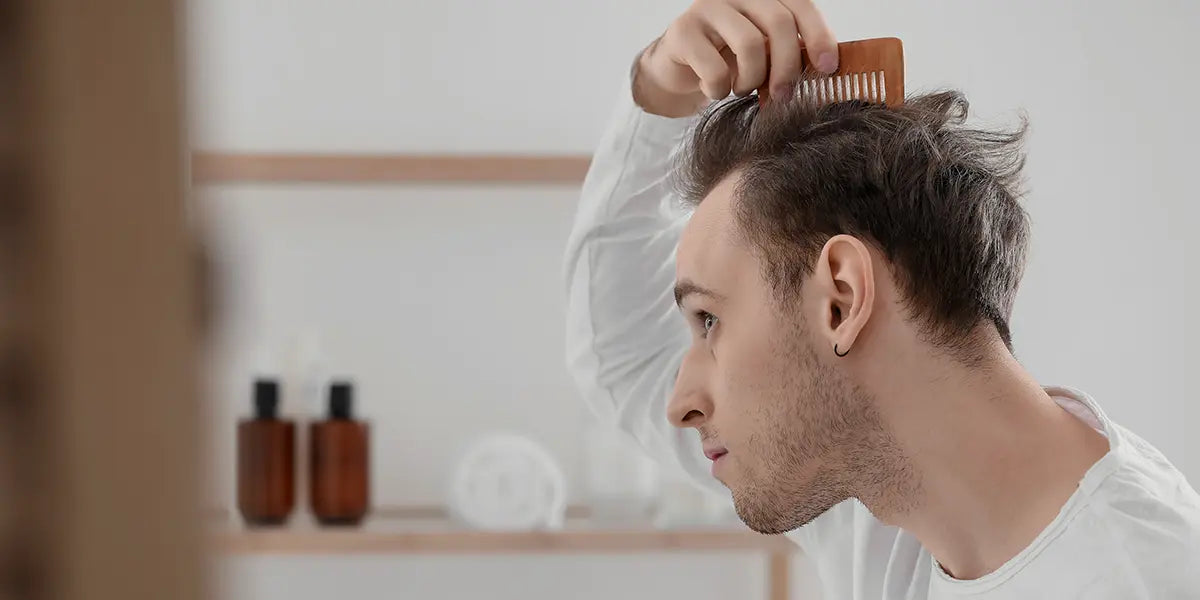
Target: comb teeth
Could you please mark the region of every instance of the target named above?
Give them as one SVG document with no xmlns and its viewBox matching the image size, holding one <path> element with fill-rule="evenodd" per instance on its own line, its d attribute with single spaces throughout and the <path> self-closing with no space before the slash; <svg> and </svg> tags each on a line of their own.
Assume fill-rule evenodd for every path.
<svg viewBox="0 0 1200 600">
<path fill-rule="evenodd" d="M 808 78 L 801 82 L 800 91 L 802 97 L 815 99 L 819 103 L 843 102 L 856 99 L 883 104 L 887 102 L 885 75 L 883 71 L 872 71 L 840 74 Z"/>
<path fill-rule="evenodd" d="M 801 56 L 804 75 L 794 89 L 795 97 L 820 104 L 857 100 L 893 106 L 902 104 L 905 95 L 904 80 L 903 44 L 898 38 L 877 38 L 838 43 L 840 71 L 832 75 L 823 75 L 811 72 L 808 67 L 814 64 L 805 50 Z M 767 98 L 767 90 L 759 89 L 760 106 Z"/>
</svg>

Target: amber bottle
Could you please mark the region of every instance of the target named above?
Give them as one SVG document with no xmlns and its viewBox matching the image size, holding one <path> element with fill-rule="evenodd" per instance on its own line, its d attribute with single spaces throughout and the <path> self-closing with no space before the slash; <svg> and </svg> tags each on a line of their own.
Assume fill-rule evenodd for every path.
<svg viewBox="0 0 1200 600">
<path fill-rule="evenodd" d="M 294 507 L 295 491 L 295 423 L 278 417 L 279 387 L 278 382 L 270 379 L 258 379 L 254 385 L 254 416 L 239 422 L 237 436 L 237 493 L 239 510 L 248 526 L 280 525 L 286 522 Z"/>
<path fill-rule="evenodd" d="M 319 523 L 326 525 L 357 525 L 366 515 L 369 508 L 369 428 L 367 423 L 356 420 L 352 417 L 353 389 L 352 383 L 341 381 L 332 383 L 329 389 L 329 414 L 326 420 L 311 423 L 309 431 L 310 445 L 310 499 L 312 511 Z"/>
</svg>

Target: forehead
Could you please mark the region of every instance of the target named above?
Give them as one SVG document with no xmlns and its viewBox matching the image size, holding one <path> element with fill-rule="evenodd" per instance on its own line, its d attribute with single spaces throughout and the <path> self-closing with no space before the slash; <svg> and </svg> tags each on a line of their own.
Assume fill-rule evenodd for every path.
<svg viewBox="0 0 1200 600">
<path fill-rule="evenodd" d="M 736 176 L 726 178 L 710 192 L 698 206 L 682 232 L 677 252 L 677 279 L 692 279 L 704 285 L 714 286 L 728 280 L 745 269 L 753 267 L 754 260 L 739 239 L 734 215 Z"/>
</svg>

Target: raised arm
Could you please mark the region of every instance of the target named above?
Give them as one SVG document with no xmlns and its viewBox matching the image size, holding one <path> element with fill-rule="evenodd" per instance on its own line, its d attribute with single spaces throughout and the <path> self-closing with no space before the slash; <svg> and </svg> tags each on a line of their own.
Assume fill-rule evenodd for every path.
<svg viewBox="0 0 1200 600">
<path fill-rule="evenodd" d="M 585 398 L 599 416 L 632 433 L 654 457 L 678 464 L 704 486 L 724 494 L 726 490 L 710 476 L 696 432 L 673 429 L 666 419 L 666 406 L 681 359 L 691 340 L 673 299 L 674 253 L 684 216 L 675 211 L 669 178 L 673 155 L 693 123 L 695 115 L 707 102 L 765 87 L 785 90 L 800 75 L 800 33 L 820 68 L 831 72 L 837 65 L 836 42 L 811 0 L 697 0 L 640 54 L 621 91 L 618 103 L 585 181 L 566 256 L 568 366 Z"/>
<path fill-rule="evenodd" d="M 634 102 L 627 78 L 583 186 L 579 206 L 567 247 L 565 269 L 567 289 L 567 364 L 586 402 L 603 419 L 633 434 L 647 451 L 662 462 L 679 465 L 718 492 L 723 489 L 708 477 L 694 433 L 675 429 L 667 422 L 665 409 L 679 363 L 690 338 L 672 297 L 675 247 L 684 217 L 674 206 L 669 179 L 672 156 L 693 120 L 648 114 Z"/>
</svg>

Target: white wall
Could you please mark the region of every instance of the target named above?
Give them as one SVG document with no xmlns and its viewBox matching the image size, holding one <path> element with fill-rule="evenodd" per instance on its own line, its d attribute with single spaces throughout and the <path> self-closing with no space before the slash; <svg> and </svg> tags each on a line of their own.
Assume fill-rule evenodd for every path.
<svg viewBox="0 0 1200 600">
<path fill-rule="evenodd" d="M 1199 358 L 1196 267 L 1200 243 L 1187 237 L 1200 222 L 1191 165 L 1200 128 L 1189 107 L 1200 88 L 1190 75 L 1199 56 L 1184 45 L 1200 20 L 1197 4 L 1180 0 L 1111 3 L 1019 0 L 839 0 L 822 6 L 842 39 L 894 34 L 905 39 L 909 90 L 949 86 L 965 90 L 982 118 L 1008 123 L 1020 108 L 1031 118 L 1028 206 L 1034 218 L 1035 246 L 1014 322 L 1019 354 L 1043 382 L 1076 385 L 1093 393 L 1113 417 L 1161 448 L 1195 482 L 1200 480 L 1200 444 L 1189 430 L 1200 416 L 1188 376 Z M 578 480 L 578 434 L 585 415 L 562 368 L 560 259 L 575 196 L 565 187 L 230 186 L 202 191 L 198 198 L 215 220 L 229 268 L 226 325 L 215 354 L 212 501 L 229 504 L 232 489 L 232 420 L 246 409 L 249 374 L 292 335 L 312 326 L 324 332 L 333 367 L 359 381 L 363 410 L 376 424 L 376 503 L 427 503 L 439 500 L 448 461 L 469 436 L 493 427 L 511 427 L 544 441 Z M 590 152 L 633 52 L 662 30 L 685 1 L 443 0 L 439 2 L 280 0 L 192 0 L 188 9 L 194 147 L 243 151 Z M 374 560 L 244 559 L 224 565 L 228 598 L 319 598 L 330 581 L 355 581 L 345 596 L 452 597 L 483 594 L 579 597 L 569 582 L 584 577 L 595 595 L 726 598 L 762 589 L 757 563 L 740 557 L 690 563 L 671 556 L 651 561 L 560 557 L 498 559 L 402 558 Z M 623 583 L 617 573 L 658 573 L 648 589 Z M 613 577 L 594 582 L 584 571 L 592 563 L 612 569 Z M 458 572 L 480 576 L 454 581 Z"/>
</svg>

